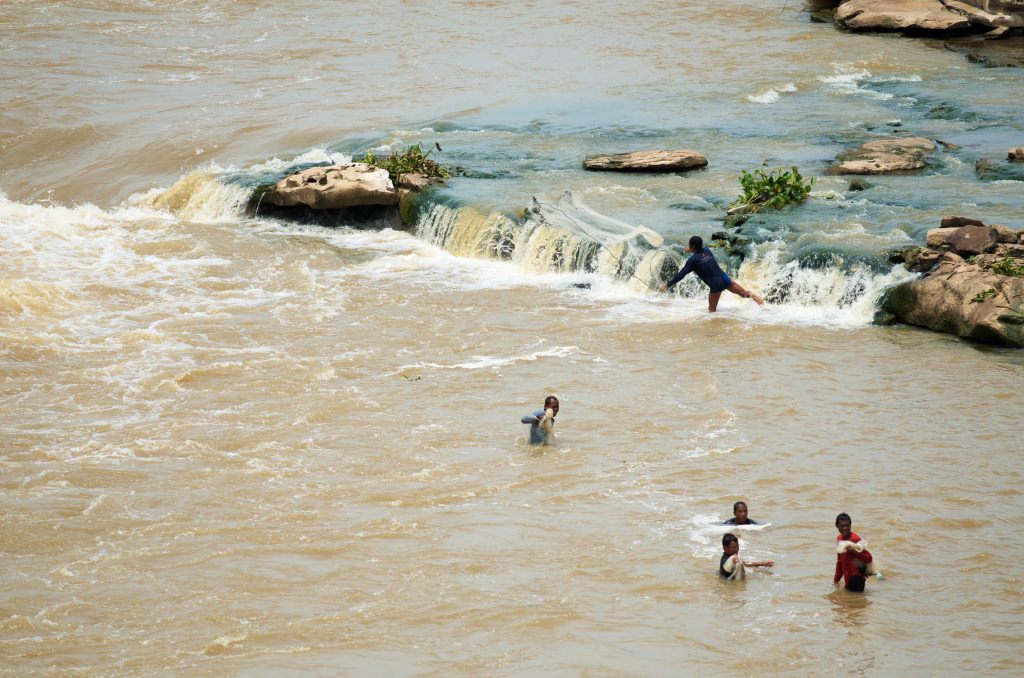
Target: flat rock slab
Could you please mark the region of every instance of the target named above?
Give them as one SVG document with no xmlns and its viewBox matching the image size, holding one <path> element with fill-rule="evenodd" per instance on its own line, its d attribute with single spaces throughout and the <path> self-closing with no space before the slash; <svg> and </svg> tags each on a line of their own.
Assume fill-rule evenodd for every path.
<svg viewBox="0 0 1024 678">
<path fill-rule="evenodd" d="M 925 156 L 935 152 L 935 144 L 932 140 L 920 137 L 903 138 L 873 141 L 865 143 L 859 148 L 844 152 L 837 157 L 837 161 L 829 169 L 830 174 L 850 174 L 865 175 L 922 170 L 926 165 Z"/>
<path fill-rule="evenodd" d="M 705 167 L 708 163 L 707 159 L 701 154 L 692 150 L 678 150 L 674 151 L 660 150 L 652 151 L 639 151 L 621 154 L 588 156 L 584 161 L 583 166 L 585 170 L 600 171 L 653 172 L 676 172 Z"/>
<path fill-rule="evenodd" d="M 939 0 L 847 0 L 835 10 L 835 21 L 839 26 L 853 30 L 868 30 L 930 32 L 962 31 L 970 29 L 970 21 L 964 15 L 950 10 Z"/>
<path fill-rule="evenodd" d="M 275 184 L 264 196 L 265 201 L 281 207 L 306 206 L 315 210 L 333 210 L 364 206 L 389 206 L 398 204 L 398 194 L 386 170 L 361 163 L 353 163 L 326 167 L 314 167 L 286 177 Z"/>
</svg>

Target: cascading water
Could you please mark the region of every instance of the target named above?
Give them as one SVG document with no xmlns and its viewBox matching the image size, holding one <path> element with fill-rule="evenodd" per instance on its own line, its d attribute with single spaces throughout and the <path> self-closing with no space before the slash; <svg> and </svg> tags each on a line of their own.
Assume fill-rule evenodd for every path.
<svg viewBox="0 0 1024 678">
<path fill-rule="evenodd" d="M 651 293 L 685 260 L 681 243 L 664 244 L 660 235 L 642 226 L 634 226 L 600 214 L 568 192 L 553 202 L 535 199 L 522 218 L 498 211 L 487 211 L 473 205 L 459 205 L 443 194 L 423 196 L 415 229 L 415 236 L 458 257 L 509 261 L 527 273 L 583 274 L 623 285 L 638 293 Z M 723 250 L 715 252 L 724 269 L 737 279 L 759 291 L 771 305 L 777 320 L 807 323 L 859 325 L 871 323 L 880 298 L 887 288 L 914 275 L 899 266 L 887 271 L 861 262 L 847 263 L 838 255 L 804 265 L 781 238 L 750 244 L 745 259 Z M 314 150 L 290 161 L 274 160 L 242 170 L 207 167 L 184 176 L 167 189 L 157 189 L 131 197 L 130 206 L 169 212 L 184 220 L 201 222 L 241 218 L 252 197 L 252 186 L 283 176 L 294 168 L 326 160 L 324 151 Z M 693 275 L 677 285 L 674 294 L 682 298 L 704 299 L 707 288 Z"/>
</svg>

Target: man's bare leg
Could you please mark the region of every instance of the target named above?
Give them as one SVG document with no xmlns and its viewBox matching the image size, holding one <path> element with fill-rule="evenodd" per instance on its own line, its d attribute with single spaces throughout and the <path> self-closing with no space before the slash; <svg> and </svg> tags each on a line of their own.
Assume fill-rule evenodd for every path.
<svg viewBox="0 0 1024 678">
<path fill-rule="evenodd" d="M 759 305 L 763 305 L 764 301 L 763 298 L 756 294 L 747 290 L 733 280 L 727 289 L 731 292 L 745 298 L 751 298 Z M 717 298 L 715 304 L 717 307 Z"/>
<path fill-rule="evenodd" d="M 721 296 L 722 292 L 710 292 L 708 298 L 709 312 L 716 312 L 718 303 Z"/>
</svg>

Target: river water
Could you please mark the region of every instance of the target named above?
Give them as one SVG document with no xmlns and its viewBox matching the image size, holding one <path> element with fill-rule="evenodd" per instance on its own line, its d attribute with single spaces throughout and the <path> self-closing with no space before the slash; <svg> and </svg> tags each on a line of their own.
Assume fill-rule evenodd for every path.
<svg viewBox="0 0 1024 678">
<path fill-rule="evenodd" d="M 973 163 L 1024 142 L 1018 69 L 985 69 L 924 40 L 840 33 L 793 2 L 327 2 L 11 2 L 0 5 L 0 484 L 0 675 L 137 675 L 579 676 L 1020 674 L 1024 669 L 1024 540 L 1012 531 L 1023 516 L 1024 354 L 912 328 L 871 325 L 879 294 L 909 274 L 886 263 L 887 249 L 921 241 L 946 213 L 1024 228 L 1021 180 L 980 181 Z M 762 308 L 727 294 L 714 317 L 696 280 L 672 296 L 651 293 L 643 276 L 678 255 L 630 244 L 611 253 L 522 220 L 525 206 L 570 192 L 596 212 L 661 232 L 669 244 L 722 229 L 723 207 L 738 194 L 737 175 L 765 161 L 819 177 L 808 204 L 745 223 L 751 256 L 723 261 L 738 280 L 776 302 Z M 302 225 L 244 212 L 254 186 L 299 166 L 419 144 L 470 172 L 426 197 L 415 232 Z M 824 168 L 840 150 L 899 132 L 948 141 L 921 175 L 871 178 L 872 188 L 856 194 Z M 588 153 L 692 147 L 710 158 L 706 171 L 666 176 L 583 173 L 579 163 Z M 885 573 L 862 596 L 833 589 L 835 514 L 848 511 Z M 716 579 L 721 526 L 739 498 L 767 528 L 742 531 L 742 554 L 777 564 L 736 584 Z M 520 420 L 552 392 L 561 398 L 555 446 L 531 449 Z"/>
</svg>

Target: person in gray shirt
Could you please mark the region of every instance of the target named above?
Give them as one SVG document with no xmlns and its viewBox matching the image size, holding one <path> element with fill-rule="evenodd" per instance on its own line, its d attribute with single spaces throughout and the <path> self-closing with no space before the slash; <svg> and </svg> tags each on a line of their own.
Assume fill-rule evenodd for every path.
<svg viewBox="0 0 1024 678">
<path fill-rule="evenodd" d="M 547 445 L 553 443 L 553 432 L 554 418 L 559 410 L 559 401 L 555 396 L 551 395 L 545 399 L 543 408 L 521 418 L 522 424 L 530 424 L 530 431 L 529 442 L 533 445 Z"/>
</svg>

